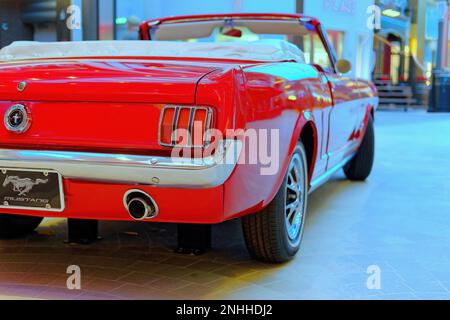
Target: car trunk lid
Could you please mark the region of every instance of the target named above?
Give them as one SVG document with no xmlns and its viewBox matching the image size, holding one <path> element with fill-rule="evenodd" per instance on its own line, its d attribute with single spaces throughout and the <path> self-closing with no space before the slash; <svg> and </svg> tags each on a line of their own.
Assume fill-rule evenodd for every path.
<svg viewBox="0 0 450 320">
<path fill-rule="evenodd" d="M 146 59 L 91 59 L 83 59 L 31 61 L 0 64 L 0 114 L 4 116 L 12 106 L 19 104 L 25 106 L 31 117 L 31 125 L 27 131 L 19 134 L 9 131 L 5 125 L 0 126 L 0 147 L 7 148 L 86 151 L 143 154 L 154 154 L 155 150 L 165 150 L 158 143 L 159 122 L 161 111 L 166 104 L 195 104 L 196 85 L 204 76 L 218 68 L 204 64 L 175 61 L 158 61 Z"/>
<path fill-rule="evenodd" d="M 175 61 L 157 61 L 146 59 L 97 59 L 71 59 L 33 60 L 24 62 L 0 63 L 0 100 L 43 101 L 76 101 L 85 102 L 89 101 L 140 102 L 163 103 L 169 101 L 173 103 L 194 103 L 197 83 L 205 75 L 215 70 L 215 68 L 204 65 L 184 63 Z M 18 84 L 25 81 L 26 87 L 21 93 L 18 89 Z"/>
</svg>

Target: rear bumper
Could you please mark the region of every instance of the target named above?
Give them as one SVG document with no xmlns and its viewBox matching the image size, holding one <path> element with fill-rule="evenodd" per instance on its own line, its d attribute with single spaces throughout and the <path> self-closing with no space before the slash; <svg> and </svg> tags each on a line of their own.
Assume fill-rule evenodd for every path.
<svg viewBox="0 0 450 320">
<path fill-rule="evenodd" d="M 224 221 L 224 185 L 235 169 L 243 145 L 237 141 L 227 141 L 223 158 L 205 158 L 201 160 L 175 159 L 171 158 L 83 153 L 52 151 L 10 150 L 0 149 L 0 168 L 51 170 L 57 171 L 62 175 L 65 205 L 64 211 L 59 213 L 46 211 L 34 211 L 14 209 L 2 209 L 2 213 L 46 217 L 57 217 L 61 218 L 133 221 L 123 203 L 124 195 L 130 190 L 140 190 L 150 195 L 159 208 L 158 217 L 146 221 L 180 223 L 216 224 Z"/>
<path fill-rule="evenodd" d="M 158 206 L 159 210 L 157 218 L 141 220 L 145 222 L 188 223 L 197 224 L 216 224 L 224 221 L 223 196 L 223 186 L 212 188 L 203 188 L 199 189 L 193 188 L 186 189 L 176 188 L 165 188 L 150 186 L 141 186 L 122 184 L 113 184 L 63 179 L 63 186 L 65 198 L 65 208 L 63 212 L 37 211 L 13 209 L 1 209 L 1 213 L 20 215 L 55 218 L 63 218 L 112 221 L 134 221 L 126 209 L 123 202 L 124 195 L 130 190 L 139 190 L 149 194 Z"/>
<path fill-rule="evenodd" d="M 229 178 L 235 167 L 242 148 L 242 142 L 234 140 L 226 140 L 223 144 L 223 156 L 211 157 L 197 159 L 162 157 L 157 157 L 117 154 L 88 153 L 57 151 L 20 150 L 0 149 L 0 168 L 44 169 L 58 171 L 64 178 L 77 180 L 123 184 L 152 185 L 163 187 L 192 188 L 209 188 L 221 185 Z"/>
</svg>

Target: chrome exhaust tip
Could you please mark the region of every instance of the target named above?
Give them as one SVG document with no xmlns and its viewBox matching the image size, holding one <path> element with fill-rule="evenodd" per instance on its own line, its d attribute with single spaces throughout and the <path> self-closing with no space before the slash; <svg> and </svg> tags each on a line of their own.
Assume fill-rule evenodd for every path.
<svg viewBox="0 0 450 320">
<path fill-rule="evenodd" d="M 125 208 L 133 219 L 139 221 L 155 218 L 158 214 L 158 208 L 155 201 L 146 193 L 140 190 L 130 190 L 125 194 L 123 199 Z"/>
</svg>

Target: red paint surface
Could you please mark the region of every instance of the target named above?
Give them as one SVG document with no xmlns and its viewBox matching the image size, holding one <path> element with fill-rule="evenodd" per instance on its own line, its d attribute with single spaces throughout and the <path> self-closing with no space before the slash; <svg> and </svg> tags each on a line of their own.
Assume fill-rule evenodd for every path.
<svg viewBox="0 0 450 320">
<path fill-rule="evenodd" d="M 163 105 L 170 104 L 209 106 L 214 109 L 214 127 L 224 132 L 228 129 L 278 129 L 281 141 L 278 156 L 280 165 L 275 175 L 261 175 L 261 164 L 239 164 L 224 185 L 207 189 L 189 189 L 110 184 L 64 180 L 66 211 L 52 216 L 104 220 L 131 220 L 123 205 L 123 195 L 127 190 L 139 188 L 152 196 L 160 208 L 160 215 L 152 221 L 194 223 L 217 223 L 261 210 L 270 203 L 279 189 L 292 153 L 305 125 L 313 127 L 313 162 L 310 171 L 310 181 L 321 177 L 331 168 L 356 152 L 364 134 L 368 116 L 375 106 L 376 91 L 370 83 L 361 80 L 345 78 L 331 71 L 324 71 L 317 67 L 289 61 L 274 63 L 209 59 L 132 58 L 112 59 L 92 58 L 40 60 L 23 63 L 0 64 L 0 112 L 4 113 L 12 104 L 22 103 L 28 107 L 33 117 L 32 127 L 23 135 L 9 133 L 1 126 L 0 131 L 0 147 L 29 149 L 110 152 L 155 155 L 169 155 L 171 150 L 158 145 L 158 125 Z M 176 20 L 222 18 L 229 15 L 202 16 L 159 19 L 161 24 Z M 49 216 L 42 212 L 10 210 L 5 213 Z M 299 19 L 299 15 L 270 15 L 271 19 Z M 19 81 L 28 81 L 28 87 L 20 94 L 16 88 Z M 268 19 L 268 15 L 241 14 L 236 16 Z M 141 33 L 144 39 L 148 24 L 141 26 Z M 242 156 L 250 157 L 245 151 Z M 317 20 L 311 19 L 318 26 Z"/>
</svg>

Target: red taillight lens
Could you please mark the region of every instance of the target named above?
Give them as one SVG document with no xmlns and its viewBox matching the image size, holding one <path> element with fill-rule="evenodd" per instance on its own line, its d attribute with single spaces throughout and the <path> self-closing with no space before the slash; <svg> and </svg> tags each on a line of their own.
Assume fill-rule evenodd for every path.
<svg viewBox="0 0 450 320">
<path fill-rule="evenodd" d="M 166 147 L 174 147 L 178 145 L 194 147 L 205 147 L 209 142 L 205 140 L 205 132 L 212 128 L 213 113 L 212 109 L 208 107 L 169 106 L 167 106 L 162 110 L 159 132 L 159 144 Z"/>
<path fill-rule="evenodd" d="M 175 109 L 165 109 L 161 117 L 161 121 L 159 130 L 160 130 L 159 141 L 161 145 L 168 145 L 172 144 L 173 123 L 175 116 Z"/>
</svg>

